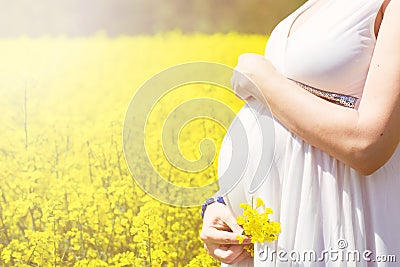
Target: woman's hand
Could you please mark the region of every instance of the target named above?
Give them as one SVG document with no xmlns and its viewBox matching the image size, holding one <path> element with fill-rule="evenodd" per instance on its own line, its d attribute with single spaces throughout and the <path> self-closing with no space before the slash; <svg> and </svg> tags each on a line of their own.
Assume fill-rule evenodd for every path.
<svg viewBox="0 0 400 267">
<path fill-rule="evenodd" d="M 200 236 L 204 243 L 204 246 L 208 254 L 209 254 L 214 258 L 226 264 L 233 264 L 241 261 L 252 256 L 244 248 L 244 244 L 251 244 L 250 238 L 246 236 L 243 243 L 240 244 L 236 237 L 243 232 L 243 228 L 238 225 L 235 218 L 232 214 L 227 206 L 220 203 L 216 202 L 209 205 L 206 210 L 204 215 L 202 231 Z"/>
<path fill-rule="evenodd" d="M 234 73 L 231 80 L 232 86 L 236 95 L 242 99 L 247 100 L 252 97 L 263 103 L 266 103 L 266 99 L 264 93 L 261 89 L 265 90 L 265 86 L 267 85 L 268 78 L 270 78 L 274 75 L 275 69 L 272 65 L 264 56 L 257 54 L 248 53 L 240 56 L 238 60 L 238 65 L 234 68 Z"/>
</svg>

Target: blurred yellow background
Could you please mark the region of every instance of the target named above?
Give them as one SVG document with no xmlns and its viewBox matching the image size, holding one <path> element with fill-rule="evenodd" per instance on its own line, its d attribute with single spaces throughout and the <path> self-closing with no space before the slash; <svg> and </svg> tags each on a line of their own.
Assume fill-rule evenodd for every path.
<svg viewBox="0 0 400 267">
<path fill-rule="evenodd" d="M 246 33 L 252 33 L 269 34 L 275 25 L 288 14 L 305 1 L 301 0 L 175 0 L 63 0 L 56 1 L 50 0 L 33 1 L 25 0 L 18 0 L 12 1 L 0 0 L 0 36 L 18 36 L 22 34 L 27 34 L 31 36 L 40 36 L 45 34 L 54 35 L 64 34 L 71 36 L 91 35 L 101 29 L 105 31 L 109 36 L 141 34 L 151 34 L 179 29 L 186 33 L 191 32 L 213 33 L 218 32 L 226 33 L 232 31 Z"/>
<path fill-rule="evenodd" d="M 278 21 L 299 5 L 301 1 L 271 1 L 267 0 L 235 1 L 176 0 L 166 1 L 125 0 L 113 1 L 1 1 L 0 18 L 0 229 L 0 266 L 219 266 L 205 252 L 199 237 L 201 221 L 199 208 L 179 208 L 160 203 L 144 193 L 133 180 L 126 166 L 122 149 L 122 127 L 127 106 L 135 92 L 145 80 L 168 67 L 190 61 L 210 61 L 235 66 L 238 56 L 246 52 L 263 53 L 269 32 Z M 199 139 L 206 137 L 214 139 L 218 148 L 225 131 L 210 124 L 192 125 L 183 136 L 186 140 L 182 149 L 190 154 L 193 150 L 190 139 L 197 148 Z M 177 172 L 171 180 L 188 185 L 197 185 L 216 180 L 217 164 L 215 160 L 208 169 L 194 177 L 187 177 Z M 232 97 L 225 100 L 236 112 L 244 103 Z M 171 173 L 166 163 L 162 161 L 157 168 L 162 173 Z M 210 92 L 210 97 L 221 98 L 221 92 L 215 90 Z M 149 149 L 159 150 L 156 144 Z"/>
</svg>

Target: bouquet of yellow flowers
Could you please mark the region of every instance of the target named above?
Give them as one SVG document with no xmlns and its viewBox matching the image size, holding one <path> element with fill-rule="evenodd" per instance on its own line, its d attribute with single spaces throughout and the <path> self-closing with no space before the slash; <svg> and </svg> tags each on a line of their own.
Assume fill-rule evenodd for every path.
<svg viewBox="0 0 400 267">
<path fill-rule="evenodd" d="M 257 207 L 253 208 L 253 202 L 252 205 L 245 203 L 240 204 L 240 206 L 243 210 L 243 216 L 237 217 L 237 223 L 242 226 L 244 230 L 243 235 L 236 236 L 240 243 L 242 243 L 244 239 L 244 235 L 251 236 L 251 240 L 252 244 L 245 245 L 245 249 L 250 252 L 253 257 L 254 255 L 254 243 L 258 242 L 262 243 L 268 241 L 266 242 L 271 242 L 277 240 L 278 236 L 281 231 L 280 223 L 269 220 L 269 215 L 273 213 L 273 210 L 269 208 L 266 208 L 264 203 L 261 198 L 256 198 L 256 206 Z M 263 212 L 259 213 L 257 209 L 263 207 Z"/>
</svg>

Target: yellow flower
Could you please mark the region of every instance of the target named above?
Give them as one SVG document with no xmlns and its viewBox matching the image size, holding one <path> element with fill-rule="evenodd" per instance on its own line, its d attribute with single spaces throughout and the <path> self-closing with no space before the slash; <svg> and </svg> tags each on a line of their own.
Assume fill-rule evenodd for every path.
<svg viewBox="0 0 400 267">
<path fill-rule="evenodd" d="M 245 218 L 240 216 L 241 217 L 239 217 L 236 219 L 238 224 L 240 225 L 244 225 L 245 223 Z"/>
<path fill-rule="evenodd" d="M 240 235 L 236 237 L 240 244 L 242 244 L 245 237 L 245 235 L 251 236 L 251 243 L 261 242 L 259 243 L 276 241 L 280 232 L 281 232 L 280 223 L 272 221 L 269 219 L 268 215 L 273 213 L 273 210 L 269 208 L 266 208 L 264 202 L 261 198 L 256 198 L 256 208 L 252 208 L 249 204 L 245 203 L 240 204 L 240 206 L 243 210 L 243 216 L 236 217 L 237 223 L 243 227 L 244 231 L 244 235 Z M 254 247 L 252 243 L 243 247 L 250 252 L 253 257 L 254 254 Z M 264 212 L 260 213 L 256 210 L 261 207 L 264 208 Z"/>
<path fill-rule="evenodd" d="M 238 235 L 237 237 L 236 235 L 236 238 L 239 242 L 239 244 L 242 244 L 246 236 L 242 235 Z"/>
<path fill-rule="evenodd" d="M 256 208 L 262 207 L 261 206 L 265 208 L 265 205 L 262 199 L 261 198 L 257 198 L 256 203 Z"/>
</svg>

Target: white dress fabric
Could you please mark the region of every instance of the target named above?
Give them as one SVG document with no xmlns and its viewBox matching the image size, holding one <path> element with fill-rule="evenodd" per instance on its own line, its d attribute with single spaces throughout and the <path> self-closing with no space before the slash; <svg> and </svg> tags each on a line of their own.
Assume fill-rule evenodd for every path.
<svg viewBox="0 0 400 267">
<path fill-rule="evenodd" d="M 364 176 L 331 156 L 305 142 L 276 120 L 268 127 L 275 135 L 272 146 L 262 142 L 258 123 L 267 123 L 271 116 L 268 110 L 255 100 L 251 100 L 238 114 L 230 127 L 222 145 L 219 158 L 219 176 L 223 177 L 225 171 L 235 165 L 230 162 L 232 157 L 232 141 L 227 137 L 234 135 L 239 123 L 244 126 L 247 136 L 243 142 L 249 142 L 247 168 L 239 184 L 234 189 L 223 187 L 226 183 L 220 180 L 221 190 L 230 191 L 226 196 L 227 204 L 236 216 L 242 213 L 238 203 L 245 202 L 250 203 L 252 198 L 262 197 L 268 207 L 275 211 L 271 218 L 281 223 L 281 233 L 277 242 L 257 245 L 254 258 L 232 265 L 240 266 L 398 266 L 400 261 L 400 145 L 386 164 L 370 176 Z M 279 24 L 272 33 L 267 44 L 266 55 L 277 69 L 287 77 L 311 86 L 329 91 L 361 97 L 376 39 L 374 33 L 374 24 L 377 13 L 384 0 L 310 0 Z M 252 191 L 250 186 L 261 157 L 261 150 L 273 150 L 272 165 L 265 169 L 266 178 L 259 187 Z M 323 1 L 316 11 L 289 36 L 289 32 L 296 19 L 319 1 Z M 397 263 L 387 262 L 395 259 L 389 255 L 396 256 Z M 277 252 L 266 259 L 266 253 L 272 253 Z M 316 259 L 309 255 L 315 252 Z"/>
</svg>

